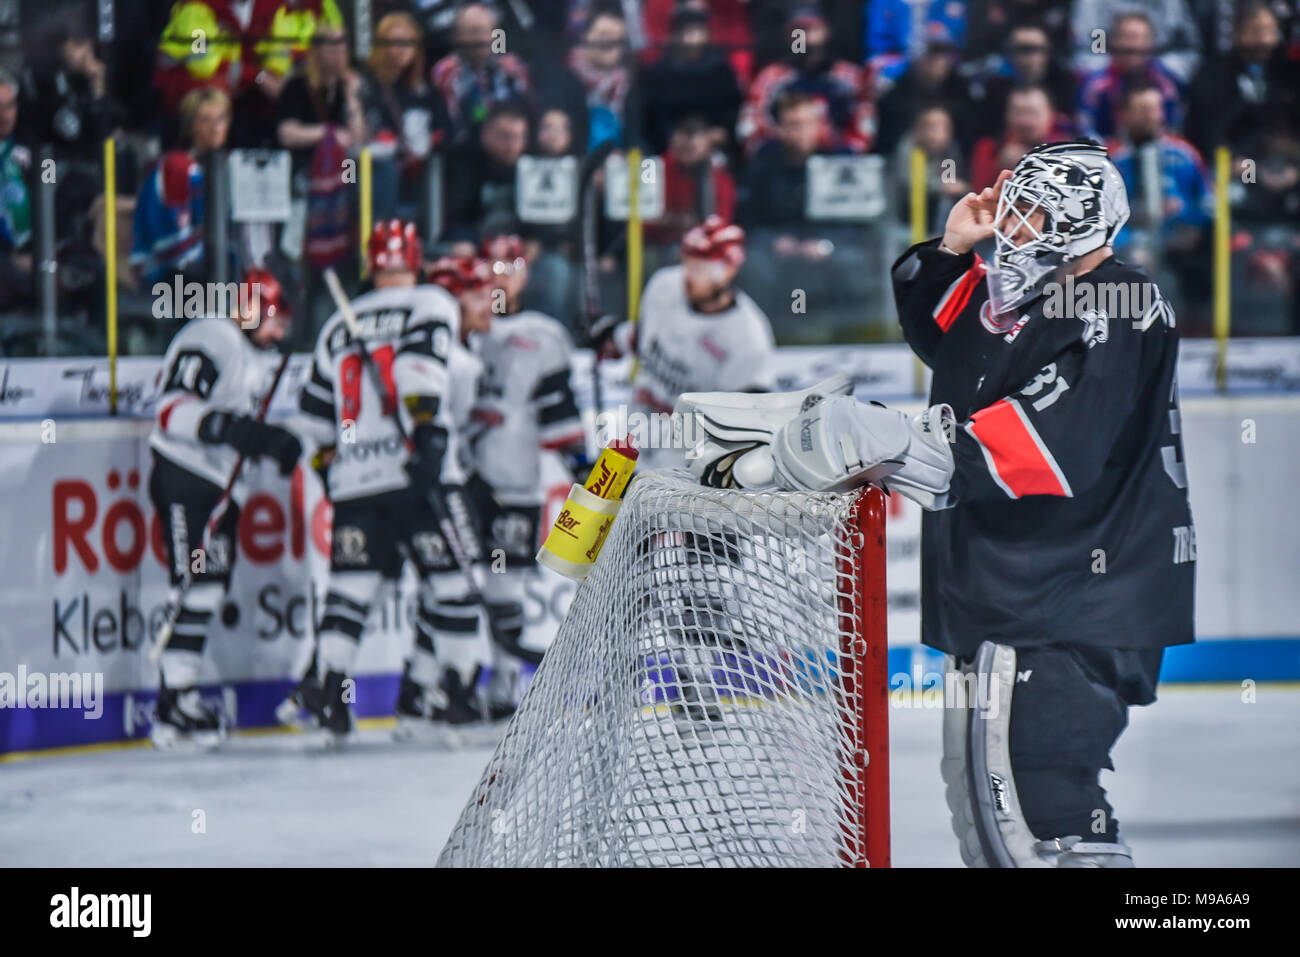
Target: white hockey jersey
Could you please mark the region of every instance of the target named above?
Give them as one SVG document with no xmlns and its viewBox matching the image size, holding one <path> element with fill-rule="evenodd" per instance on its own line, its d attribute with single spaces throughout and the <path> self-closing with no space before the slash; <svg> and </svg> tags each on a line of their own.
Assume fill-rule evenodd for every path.
<svg viewBox="0 0 1300 957">
<path fill-rule="evenodd" d="M 456 405 L 470 401 L 457 395 L 458 388 L 473 394 L 473 382 L 453 373 L 464 361 L 452 357 L 458 350 L 459 306 L 453 297 L 438 286 L 376 288 L 352 302 L 360 334 L 384 381 L 383 393 L 377 388 L 341 315 L 336 313 L 322 328 L 313 357 L 312 370 L 299 402 L 310 435 L 321 445 L 336 445 L 336 455 L 329 469 L 329 493 L 332 500 L 345 500 L 406 487 L 409 480 L 404 468 L 410 454 L 391 416 L 395 403 L 408 434 L 414 426 L 406 402 L 416 396 L 430 405 L 434 422 L 448 431 L 449 443 L 442 467 L 443 482 L 464 482 L 456 420 Z"/>
<path fill-rule="evenodd" d="M 571 342 L 563 326 L 556 320 L 537 311 L 525 311 L 509 317 L 494 318 L 490 332 L 474 338 L 473 345 L 484 370 L 473 415 L 472 456 L 475 471 L 490 484 L 502 502 L 511 505 L 536 505 L 542 502 L 540 453 L 543 448 L 559 449 L 584 440 L 585 436 L 570 379 Z"/>
<path fill-rule="evenodd" d="M 168 347 L 156 384 L 158 394 L 154 426 L 149 439 L 150 447 L 167 459 L 223 489 L 233 470 L 240 453 L 230 445 L 201 443 L 197 435 L 200 421 L 211 411 L 255 416 L 272 382 L 281 354 L 255 347 L 233 319 L 218 317 L 194 319 L 181 329 Z M 233 493 L 237 502 L 243 500 L 239 485 Z M 245 468 L 256 467 L 250 461 Z"/>
<path fill-rule="evenodd" d="M 454 342 L 449 356 L 448 367 L 451 381 L 450 394 L 451 417 L 454 424 L 455 452 L 459 457 L 459 471 L 455 474 L 462 481 L 475 470 L 472 450 L 473 414 L 484 370 L 483 362 L 476 353 L 462 344 L 458 338 Z M 444 475 L 451 479 L 444 468 Z"/>
<path fill-rule="evenodd" d="M 643 292 L 640 316 L 636 326 L 637 372 L 632 384 L 634 410 L 643 414 L 670 413 L 681 393 L 700 391 L 770 391 L 773 383 L 771 364 L 775 345 L 770 323 L 756 303 L 742 291 L 737 290 L 735 304 L 723 313 L 704 314 L 694 311 L 687 300 L 683 266 L 663 267 L 652 276 Z M 682 449 L 645 448 L 639 468 L 683 467 Z"/>
</svg>

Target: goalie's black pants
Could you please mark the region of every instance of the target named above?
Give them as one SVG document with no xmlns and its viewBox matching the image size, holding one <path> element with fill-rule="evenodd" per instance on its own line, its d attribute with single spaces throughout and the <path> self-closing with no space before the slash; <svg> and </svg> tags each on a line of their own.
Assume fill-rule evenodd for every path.
<svg viewBox="0 0 1300 957">
<path fill-rule="evenodd" d="M 1153 703 L 1164 649 L 1121 649 L 1074 645 L 1048 645 L 1017 648 L 1017 677 L 1012 698 L 1009 735 L 1011 764 L 1026 824 L 1040 841 L 1077 834 L 1086 841 L 1111 842 L 1117 840 L 1118 824 L 1099 780 L 1101 769 L 1114 770 L 1110 751 L 1127 725 L 1129 707 Z"/>
</svg>

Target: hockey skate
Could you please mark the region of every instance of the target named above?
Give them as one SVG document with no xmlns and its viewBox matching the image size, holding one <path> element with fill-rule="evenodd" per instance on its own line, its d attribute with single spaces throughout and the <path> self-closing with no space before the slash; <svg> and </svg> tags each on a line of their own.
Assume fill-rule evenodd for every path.
<svg viewBox="0 0 1300 957">
<path fill-rule="evenodd" d="M 301 729 L 310 727 L 317 720 L 323 701 L 323 685 L 313 672 L 308 672 L 277 707 L 275 712 L 277 720 L 284 725 Z"/>
<path fill-rule="evenodd" d="M 401 677 L 396 708 L 396 723 L 393 735 L 395 742 L 425 743 L 433 736 L 436 729 L 432 721 L 432 696 L 430 691 L 409 676 L 409 662 Z"/>
<path fill-rule="evenodd" d="M 505 726 L 515 714 L 520 697 L 520 676 L 517 662 L 507 666 L 499 663 L 492 668 L 491 676 L 483 690 L 483 707 L 489 723 L 497 728 L 500 733 L 504 733 Z"/>
<path fill-rule="evenodd" d="M 321 691 L 319 708 L 315 713 L 316 722 L 322 733 L 322 743 L 328 747 L 341 745 L 349 738 L 353 730 L 353 717 L 350 705 L 344 698 L 348 676 L 341 672 L 331 671 L 326 674 Z"/>
<path fill-rule="evenodd" d="M 225 735 L 220 713 L 201 700 L 199 688 L 170 689 L 164 686 L 160 690 L 150 737 L 155 748 L 162 750 L 211 750 L 217 747 Z"/>
<path fill-rule="evenodd" d="M 437 689 L 424 688 L 404 673 L 398 702 L 397 721 L 394 737 L 398 741 L 427 744 L 446 750 L 488 745 L 499 732 L 484 722 L 482 706 L 476 694 L 476 682 L 463 682 L 458 672 L 447 670 Z"/>
</svg>

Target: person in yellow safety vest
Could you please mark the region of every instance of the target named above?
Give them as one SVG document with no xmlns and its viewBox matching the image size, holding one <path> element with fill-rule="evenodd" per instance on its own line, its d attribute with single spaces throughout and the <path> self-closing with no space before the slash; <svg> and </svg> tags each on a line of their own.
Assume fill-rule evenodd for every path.
<svg viewBox="0 0 1300 957">
<path fill-rule="evenodd" d="M 306 53 L 318 21 L 342 28 L 344 22 L 336 0 L 185 0 L 175 3 L 159 41 L 155 80 L 167 113 L 174 117 L 182 99 L 193 88 L 218 85 L 235 103 L 236 129 L 232 131 L 232 145 L 264 145 L 249 141 L 251 130 L 263 128 L 264 137 L 270 135 L 273 122 L 270 108 L 292 67 Z"/>
</svg>

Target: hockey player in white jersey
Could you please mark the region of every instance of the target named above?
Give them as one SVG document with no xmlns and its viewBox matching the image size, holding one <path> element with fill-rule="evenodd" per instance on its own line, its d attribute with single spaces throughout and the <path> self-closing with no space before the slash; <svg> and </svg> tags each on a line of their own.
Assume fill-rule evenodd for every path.
<svg viewBox="0 0 1300 957">
<path fill-rule="evenodd" d="M 175 607 L 171 636 L 161 656 L 161 687 L 151 736 L 156 747 L 215 746 L 223 733 L 219 714 L 200 699 L 198 681 L 209 624 L 229 587 L 243 487 L 237 482 L 228 501 L 223 494 L 240 459 L 270 459 L 284 476 L 292 473 L 303 449 L 292 432 L 261 420 L 257 414 L 273 383 L 280 356 L 276 350 L 287 334 L 290 313 L 279 283 L 269 271 L 257 268 L 248 271 L 235 311 L 241 315 L 197 318 L 180 329 L 168 348 L 159 375 L 160 394 L 150 442 L 153 463 L 149 483 L 150 499 L 164 527 L 163 537 Z M 204 531 L 210 518 L 218 520 L 205 542 Z M 212 514 L 222 504 L 220 517 Z"/>
<path fill-rule="evenodd" d="M 524 626 L 523 598 L 527 578 L 535 573 L 542 503 L 541 457 L 544 449 L 557 452 L 572 469 L 587 460 L 586 438 L 570 380 L 572 346 L 565 328 L 558 320 L 537 311 L 519 309 L 520 297 L 529 275 L 520 237 L 504 235 L 487 239 L 481 251 L 492 267 L 494 294 L 492 328 L 468 340 L 485 367 L 471 426 L 471 465 L 470 494 L 489 555 L 504 557 L 504 571 L 496 568 L 486 581 L 486 595 L 496 623 L 492 675 L 487 691 L 487 706 L 492 720 L 506 719 L 515 708 L 521 663 L 539 664 L 542 652 L 522 645 Z"/>
<path fill-rule="evenodd" d="M 749 296 L 734 286 L 735 276 L 744 259 L 744 230 L 712 215 L 684 236 L 681 248 L 682 264 L 662 268 L 650 278 L 642 294 L 639 322 L 620 324 L 602 347 L 602 356 L 635 355 L 638 367 L 632 382 L 632 410 L 638 417 L 629 417 L 634 443 L 645 446 L 639 466 L 642 470 L 680 466 L 681 452 L 666 448 L 669 429 L 650 427 L 651 417 L 670 414 L 680 393 L 706 391 L 766 392 L 772 387 L 771 362 L 775 340 L 767 317 Z"/>
<path fill-rule="evenodd" d="M 328 451 L 327 486 L 334 508 L 330 576 L 312 668 L 289 701 L 313 714 L 320 726 L 337 739 L 351 732 L 352 674 L 366 618 L 384 577 L 396 577 L 405 558 L 414 562 L 421 578 L 415 649 L 403 676 L 398 703 L 399 724 L 432 718 L 456 723 L 479 719 L 472 681 L 447 683 L 436 655 L 435 637 L 449 633 L 468 640 L 480 631 L 477 608 L 468 602 L 466 582 L 440 529 L 430 496 L 439 495 L 467 552 L 480 563 L 483 558 L 464 498 L 459 430 L 456 425 L 461 313 L 456 298 L 438 286 L 416 284 L 422 266 L 420 241 L 413 225 L 394 221 L 377 224 L 369 242 L 369 260 L 375 288 L 352 302 L 360 336 L 384 386 L 378 388 L 342 315 L 337 313 L 322 328 L 300 407 L 319 446 Z M 480 295 L 487 304 L 487 266 L 479 264 Z M 473 393 L 473 375 L 458 391 Z"/>
</svg>

